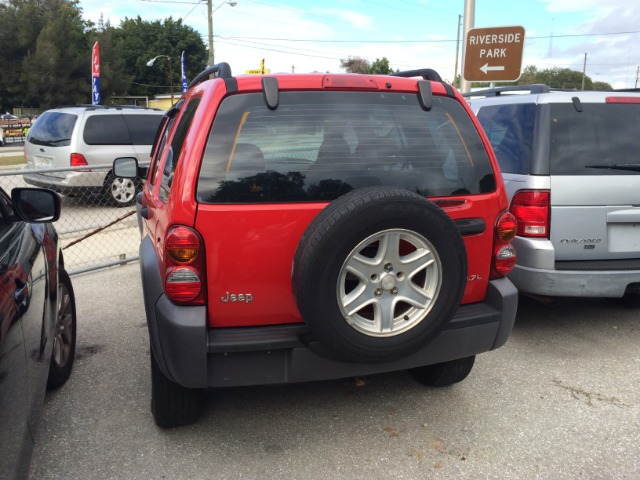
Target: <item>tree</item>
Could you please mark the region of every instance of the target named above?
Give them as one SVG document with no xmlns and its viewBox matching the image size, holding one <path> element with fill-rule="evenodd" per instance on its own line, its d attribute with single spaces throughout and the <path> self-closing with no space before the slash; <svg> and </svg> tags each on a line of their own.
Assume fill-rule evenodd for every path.
<svg viewBox="0 0 640 480">
<path fill-rule="evenodd" d="M 393 72 L 389 65 L 389 61 L 385 56 L 380 59 L 377 58 L 372 64 L 367 60 L 360 57 L 350 57 L 341 60 L 341 68 L 344 68 L 347 73 L 378 74 L 389 74 Z"/>
<path fill-rule="evenodd" d="M 35 49 L 29 50 L 22 63 L 20 78 L 23 90 L 22 97 L 27 104 L 48 108 L 67 103 L 87 103 L 91 98 L 90 68 L 91 62 L 91 52 L 87 45 L 85 30 L 87 25 L 82 18 L 78 2 L 65 0 L 48 0 L 43 6 L 46 21 L 36 40 Z"/>
<path fill-rule="evenodd" d="M 593 82 L 589 76 L 577 71 L 566 68 L 555 68 L 539 70 L 534 66 L 527 66 L 517 83 L 518 85 L 541 84 L 545 84 L 552 88 L 569 89 L 582 90 L 583 86 L 583 77 L 584 75 L 584 90 L 612 90 L 612 86 L 605 82 Z"/>
<path fill-rule="evenodd" d="M 537 80 L 538 71 L 535 66 L 529 65 L 523 71 L 517 84 L 522 85 L 529 85 L 539 83 Z"/>
<path fill-rule="evenodd" d="M 377 58 L 371 65 L 369 69 L 369 73 L 374 74 L 389 74 L 394 71 L 390 68 L 389 61 L 385 56 L 381 59 Z"/>
<path fill-rule="evenodd" d="M 94 30 L 88 35 L 89 39 L 88 45 L 91 49 L 97 40 L 100 50 L 100 79 L 101 103 L 107 105 L 111 103 L 110 100 L 112 96 L 122 96 L 127 94 L 133 77 L 126 72 L 124 59 L 121 54 L 123 47 L 123 40 L 118 33 L 117 29 L 111 26 L 110 22 L 105 23 L 99 22 L 97 30 Z"/>
<path fill-rule="evenodd" d="M 609 83 L 601 81 L 595 81 L 592 86 L 593 90 L 606 91 L 611 91 L 614 89 L 613 88 Z"/>
<path fill-rule="evenodd" d="M 149 60 L 159 55 L 165 55 L 170 57 L 173 88 L 174 95 L 179 96 L 181 89 L 180 64 L 181 52 L 185 51 L 185 64 L 187 77 L 192 78 L 199 73 L 206 67 L 207 55 L 206 47 L 201 37 L 193 28 L 183 25 L 181 19 L 174 20 L 170 17 L 162 21 L 147 22 L 138 17 L 134 19 L 124 18 L 116 35 L 122 42 L 121 56 L 124 62 L 125 71 L 132 75 L 133 79 L 129 89 L 129 95 L 155 96 L 155 94 L 168 93 L 170 87 L 169 76 L 169 61 L 165 58 L 159 58 L 151 68 L 146 65 Z"/>
<path fill-rule="evenodd" d="M 346 60 L 342 59 L 340 60 L 341 68 L 344 68 L 347 73 L 360 73 L 364 74 L 369 73 L 371 67 L 369 61 L 360 57 L 353 57 L 349 56 Z"/>
</svg>

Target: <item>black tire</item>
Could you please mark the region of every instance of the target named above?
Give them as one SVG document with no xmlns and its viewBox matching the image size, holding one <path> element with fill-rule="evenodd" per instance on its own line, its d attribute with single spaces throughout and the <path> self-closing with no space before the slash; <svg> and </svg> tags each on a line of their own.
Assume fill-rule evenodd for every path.
<svg viewBox="0 0 640 480">
<path fill-rule="evenodd" d="M 105 178 L 103 189 L 104 194 L 106 199 L 109 204 L 118 207 L 125 207 L 133 205 L 136 199 L 136 195 L 140 191 L 141 187 L 140 181 L 136 179 L 132 179 L 115 177 L 110 171 Z"/>
<path fill-rule="evenodd" d="M 151 378 L 152 382 L 151 409 L 154 419 L 157 425 L 164 428 L 170 428 L 189 424 L 195 422 L 199 417 L 202 411 L 204 402 L 204 396 L 202 391 L 197 389 L 190 389 L 182 386 L 168 379 L 162 372 L 155 359 L 153 352 L 150 352 L 151 362 Z"/>
<path fill-rule="evenodd" d="M 626 293 L 621 297 L 617 298 L 608 298 L 609 301 L 618 305 L 628 308 L 640 308 L 640 293 L 634 292 Z"/>
<path fill-rule="evenodd" d="M 58 275 L 58 297 L 57 302 L 58 306 L 52 353 L 47 384 L 47 389 L 56 389 L 63 385 L 70 377 L 75 357 L 76 343 L 76 330 L 77 326 L 75 298 L 71 281 L 69 276 L 65 270 L 60 267 Z"/>
<path fill-rule="evenodd" d="M 475 361 L 475 355 L 469 357 L 431 365 L 410 369 L 409 372 L 415 380 L 425 385 L 433 387 L 445 387 L 459 382 L 463 380 L 468 376 L 472 369 Z"/>
<path fill-rule="evenodd" d="M 304 320 L 320 342 L 335 356 L 351 362 L 378 362 L 392 360 L 406 356 L 427 345 L 450 320 L 460 303 L 466 284 L 467 259 L 464 244 L 458 229 L 443 211 L 420 195 L 404 190 L 386 187 L 370 187 L 353 191 L 332 202 L 311 222 L 301 239 L 294 258 L 292 286 L 298 308 Z"/>
</svg>

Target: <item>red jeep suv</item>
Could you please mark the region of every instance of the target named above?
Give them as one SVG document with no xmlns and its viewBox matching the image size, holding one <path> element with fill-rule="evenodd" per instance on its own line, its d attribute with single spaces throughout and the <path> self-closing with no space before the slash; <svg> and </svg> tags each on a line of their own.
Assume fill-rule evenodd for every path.
<svg viewBox="0 0 640 480">
<path fill-rule="evenodd" d="M 234 75 L 224 62 L 202 72 L 162 121 L 153 149 L 150 168 L 142 168 L 131 158 L 116 159 L 114 169 L 120 177 L 144 176 L 147 182 L 137 201 L 142 230 L 140 265 L 151 348 L 152 410 L 156 423 L 166 428 L 195 421 L 201 411 L 204 388 L 288 383 L 351 377 L 408 369 L 417 380 L 433 387 L 462 381 L 471 371 L 476 354 L 502 347 L 511 333 L 517 309 L 517 290 L 506 277 L 516 260 L 511 241 L 516 229 L 494 155 L 479 125 L 460 94 L 430 69 L 387 75 L 329 74 Z"/>
</svg>

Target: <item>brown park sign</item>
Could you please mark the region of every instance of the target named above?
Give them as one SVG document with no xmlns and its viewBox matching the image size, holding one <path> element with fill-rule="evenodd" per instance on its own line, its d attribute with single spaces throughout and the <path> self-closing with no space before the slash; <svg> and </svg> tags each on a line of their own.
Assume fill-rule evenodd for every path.
<svg viewBox="0 0 640 480">
<path fill-rule="evenodd" d="M 520 26 L 480 28 L 469 30 L 466 40 L 463 76 L 465 80 L 478 82 L 515 81 L 520 78 L 525 33 L 524 28 Z"/>
</svg>

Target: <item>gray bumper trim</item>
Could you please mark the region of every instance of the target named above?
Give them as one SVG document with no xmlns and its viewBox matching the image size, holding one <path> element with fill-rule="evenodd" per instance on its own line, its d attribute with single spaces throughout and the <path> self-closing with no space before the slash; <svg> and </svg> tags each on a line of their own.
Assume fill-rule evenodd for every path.
<svg viewBox="0 0 640 480">
<path fill-rule="evenodd" d="M 175 305 L 164 296 L 155 251 L 147 236 L 140 246 L 140 260 L 144 297 L 152 351 L 164 375 L 185 387 L 196 388 L 290 383 L 349 377 L 401 370 L 476 355 L 502 346 L 509 337 L 515 320 L 519 292 L 508 279 L 490 281 L 486 302 L 461 306 L 448 327 L 437 338 L 413 355 L 392 362 L 365 364 L 343 362 L 323 354 L 323 349 L 304 324 L 296 324 L 256 327 L 210 329 L 206 327 L 206 307 L 188 307 Z"/>
</svg>

